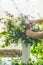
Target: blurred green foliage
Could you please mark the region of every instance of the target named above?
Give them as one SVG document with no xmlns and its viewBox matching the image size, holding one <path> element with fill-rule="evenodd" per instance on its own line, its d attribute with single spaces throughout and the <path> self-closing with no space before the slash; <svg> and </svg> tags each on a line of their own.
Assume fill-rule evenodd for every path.
<svg viewBox="0 0 43 65">
<path fill-rule="evenodd" d="M 17 44 L 20 43 L 25 43 L 26 46 L 28 46 L 29 42 L 31 44 L 35 44 L 36 47 L 37 45 L 37 43 L 42 43 L 43 41 L 42 39 L 36 39 L 29 37 L 26 36 L 26 31 L 28 27 L 27 24 L 28 26 L 27 21 L 27 20 L 26 16 L 20 15 L 22 16 L 20 16 L 16 18 L 10 16 L 8 19 L 5 19 L 4 23 L 6 27 L 6 29 L 4 29 L 4 31 L 0 33 L 0 39 L 3 35 L 7 38 L 3 41 L 6 43 L 1 46 L 4 47 L 8 46 L 13 43 Z M 40 25 L 39 23 L 32 25 L 34 23 L 30 24 L 32 26 L 28 29 L 32 29 L 31 30 L 36 32 L 43 31 L 43 29 Z M 3 20 L 4 20 L 4 19 L 3 18 Z M 29 21 L 29 23 L 30 23 L 30 22 Z"/>
<path fill-rule="evenodd" d="M 20 43 L 24 43 L 27 47 L 29 43 L 33 46 L 32 47 L 31 53 L 38 58 L 39 58 L 43 59 L 43 39 L 36 39 L 29 37 L 26 36 L 26 29 L 28 28 L 27 25 L 27 20 L 26 16 L 24 16 L 22 15 L 16 18 L 14 18 L 14 17 L 10 15 L 10 17 L 5 19 L 5 21 L 2 17 L 1 21 L 3 19 L 4 20 L 4 24 L 6 28 L 5 27 L 3 32 L 0 32 L 0 37 L 1 39 L 4 35 L 5 37 L 4 43 L 5 42 L 2 46 L 2 48 L 10 45 L 13 43 L 17 45 Z M 43 23 L 38 24 L 40 23 L 38 23 L 33 25 L 30 24 L 31 26 L 29 29 L 36 32 L 40 32 L 43 31 Z M 43 65 L 43 64 L 41 64 L 40 63 L 41 63 L 43 62 L 41 61 L 39 59 L 37 64 L 35 62 L 30 62 L 31 64 L 29 65 L 35 65 L 35 64 L 38 65 L 38 64 L 39 63 L 39 64 L 40 65 L 42 65 Z M 32 22 L 32 24 L 33 24 L 33 23 Z M 17 62 L 18 62 L 18 61 L 17 60 Z M 16 65 L 17 65 L 17 64 L 16 63 Z M 22 64 L 21 63 L 21 65 L 22 65 Z"/>
</svg>

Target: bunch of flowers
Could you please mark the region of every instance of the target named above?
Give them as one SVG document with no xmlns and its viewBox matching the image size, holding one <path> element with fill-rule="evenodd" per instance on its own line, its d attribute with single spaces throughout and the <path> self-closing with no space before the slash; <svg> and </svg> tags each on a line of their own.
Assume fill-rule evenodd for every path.
<svg viewBox="0 0 43 65">
<path fill-rule="evenodd" d="M 8 19 L 7 18 L 4 22 L 6 29 L 3 29 L 5 30 L 1 33 L 0 34 L 0 35 L 4 35 L 5 37 L 4 44 L 1 46 L 3 47 L 7 46 L 13 43 L 17 44 L 20 43 L 24 43 L 27 47 L 28 45 L 29 44 L 34 44 L 34 42 L 37 46 L 37 43 L 42 43 L 43 40 L 39 39 L 35 39 L 28 36 L 26 36 L 26 32 L 27 28 L 31 30 L 36 32 L 43 31 L 42 23 L 38 24 L 40 23 L 36 23 L 36 25 L 34 21 L 34 23 L 30 23 L 27 18 L 27 16 L 24 16 L 22 15 L 20 16 L 16 18 L 15 18 L 12 16 L 11 15 Z M 29 24 L 28 25 L 28 23 L 29 23 Z"/>
</svg>

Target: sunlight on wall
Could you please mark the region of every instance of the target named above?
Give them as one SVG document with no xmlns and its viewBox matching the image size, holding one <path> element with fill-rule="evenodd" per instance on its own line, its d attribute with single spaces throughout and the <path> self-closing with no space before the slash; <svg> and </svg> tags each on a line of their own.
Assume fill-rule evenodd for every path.
<svg viewBox="0 0 43 65">
<path fill-rule="evenodd" d="M 38 11 L 40 15 L 40 17 L 43 17 L 43 0 L 38 0 Z"/>
<path fill-rule="evenodd" d="M 38 18 L 37 12 L 38 14 L 37 9 L 37 0 L 12 0 L 14 1 L 10 0 L 9 1 L 7 0 L 1 0 L 1 8 L 11 13 L 15 16 L 20 15 L 18 14 L 22 13 L 26 15 L 30 14 L 31 15 L 35 17 L 36 18 Z"/>
<path fill-rule="evenodd" d="M 1 8 L 11 13 L 15 16 L 16 16 L 20 13 L 22 13 L 28 15 L 29 14 L 37 18 L 38 18 L 37 12 L 38 13 L 39 13 L 41 14 L 39 15 L 43 17 L 43 7 L 42 9 L 43 4 L 43 0 L 8 0 L 10 1 L 6 0 L 0 0 L 0 8 Z"/>
<path fill-rule="evenodd" d="M 12 4 L 10 0 L 8 1 L 8 0 L 1 0 L 1 7 L 4 10 L 16 15 L 15 13 L 17 13 L 16 9 L 14 7 Z M 14 12 L 16 12 L 14 13 Z"/>
</svg>

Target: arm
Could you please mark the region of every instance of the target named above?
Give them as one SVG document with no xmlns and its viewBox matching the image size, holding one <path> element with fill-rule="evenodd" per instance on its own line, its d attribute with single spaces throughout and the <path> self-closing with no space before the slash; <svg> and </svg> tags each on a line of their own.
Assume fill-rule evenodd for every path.
<svg viewBox="0 0 43 65">
<path fill-rule="evenodd" d="M 29 20 L 30 23 L 35 23 L 33 22 L 38 23 L 39 23 L 43 22 L 43 19 L 37 19 L 35 20 Z"/>
<path fill-rule="evenodd" d="M 26 35 L 31 37 L 34 38 L 43 38 L 43 32 L 34 32 L 30 30 L 27 29 L 26 34 Z M 30 23 L 35 23 L 33 22 L 38 23 L 39 23 L 43 22 L 43 19 L 39 19 L 35 20 L 30 20 L 29 19 Z"/>
<path fill-rule="evenodd" d="M 27 29 L 26 34 L 26 35 L 31 37 L 34 38 L 39 38 L 43 39 L 43 32 L 34 32 L 30 30 Z"/>
<path fill-rule="evenodd" d="M 32 27 L 34 22 L 34 24 L 39 23 L 43 23 L 43 19 L 37 19 L 35 20 L 28 20 L 27 25 L 26 23 L 26 28 L 30 29 L 31 25 Z"/>
</svg>

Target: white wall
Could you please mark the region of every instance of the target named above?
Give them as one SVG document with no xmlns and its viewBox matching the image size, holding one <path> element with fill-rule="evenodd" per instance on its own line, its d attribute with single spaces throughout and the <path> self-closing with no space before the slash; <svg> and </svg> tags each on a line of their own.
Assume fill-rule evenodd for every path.
<svg viewBox="0 0 43 65">
<path fill-rule="evenodd" d="M 39 12 L 41 17 L 43 17 L 43 0 L 37 0 L 38 4 L 38 12 Z"/>
<path fill-rule="evenodd" d="M 40 16 L 43 17 L 43 0 L 14 0 L 12 3 L 11 0 L 7 1 L 9 0 L 0 0 L 0 7 L 3 9 L 8 11 L 9 12 L 10 12 L 16 16 L 17 16 L 19 12 L 23 12 L 21 13 L 28 15 L 29 14 L 35 16 L 37 19 L 37 16 L 38 18 L 37 13 L 40 13 Z M 18 8 L 19 11 L 16 10 L 17 6 Z M 16 6 L 16 7 L 15 8 L 15 6 Z"/>
<path fill-rule="evenodd" d="M 20 12 L 27 15 L 29 14 L 35 16 L 36 18 L 37 14 L 37 0 L 14 0 L 12 3 L 11 0 L 7 1 L 9 0 L 1 0 L 1 4 L 0 2 L 1 6 L 2 9 L 3 7 L 3 9 L 8 11 L 9 12 L 10 12 L 16 16 L 16 14 L 17 16 L 19 12 L 20 14 Z M 15 9 L 19 8 L 18 9 L 18 10 Z"/>
</svg>

